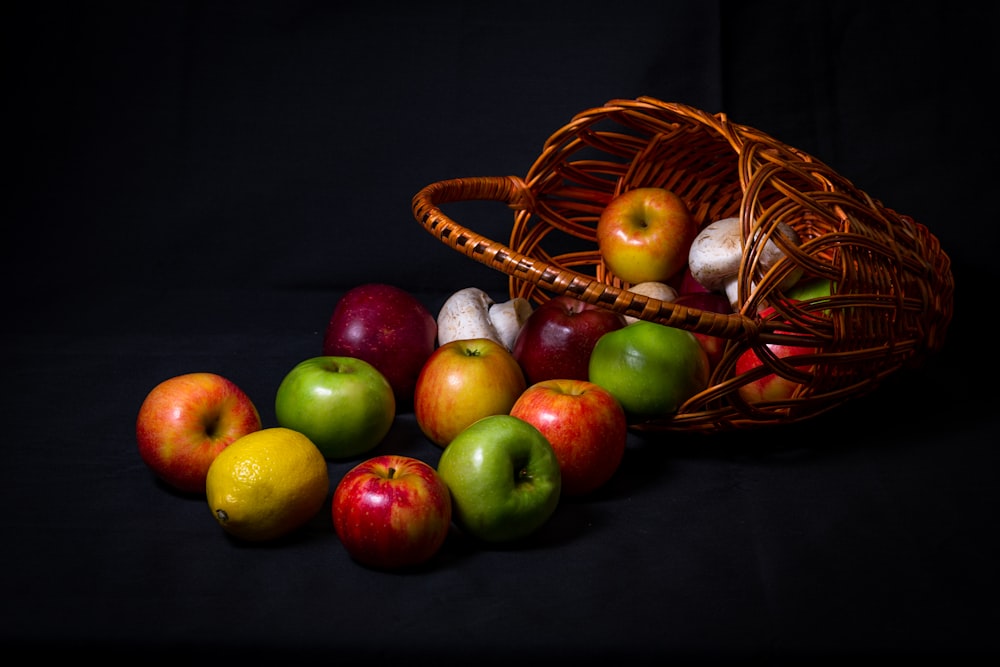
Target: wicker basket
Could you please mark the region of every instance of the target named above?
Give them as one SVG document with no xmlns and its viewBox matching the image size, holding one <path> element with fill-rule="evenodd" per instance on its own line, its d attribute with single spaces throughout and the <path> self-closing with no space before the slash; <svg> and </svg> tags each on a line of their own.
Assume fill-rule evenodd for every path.
<svg viewBox="0 0 1000 667">
<path fill-rule="evenodd" d="M 457 178 L 428 185 L 415 195 L 412 208 L 415 218 L 441 242 L 477 261 L 508 274 L 511 296 L 524 296 L 537 305 L 556 295 L 569 295 L 634 317 L 726 339 L 725 355 L 715 367 L 707 389 L 690 399 L 674 414 L 631 424 L 634 429 L 711 432 L 801 421 L 869 392 L 899 368 L 917 366 L 941 347 L 953 312 L 953 280 L 948 257 L 925 227 L 883 206 L 818 160 L 759 131 L 688 106 L 646 98 L 619 100 L 580 113 L 550 137 L 524 179 L 514 176 Z M 617 194 L 643 185 L 669 188 L 683 198 L 700 225 L 733 215 L 741 219 L 744 247 L 739 277 L 739 312 L 718 314 L 635 294 L 602 263 L 594 235 L 601 209 Z M 472 200 L 505 202 L 515 213 L 508 243 L 501 243 L 465 228 L 443 213 L 442 204 Z M 791 400 L 747 403 L 737 388 L 773 371 L 800 384 Z M 755 262 L 764 241 L 782 221 L 797 230 L 803 244 L 787 250 L 787 257 L 764 274 Z M 781 292 L 782 277 L 801 269 L 804 275 L 831 279 L 837 287 L 831 296 L 791 302 Z M 765 363 L 757 372 L 737 374 L 735 360 L 746 348 L 754 348 Z M 766 354 L 770 343 L 806 344 L 815 353 L 782 358 Z M 773 306 L 771 317 L 760 317 L 763 306 Z"/>
</svg>

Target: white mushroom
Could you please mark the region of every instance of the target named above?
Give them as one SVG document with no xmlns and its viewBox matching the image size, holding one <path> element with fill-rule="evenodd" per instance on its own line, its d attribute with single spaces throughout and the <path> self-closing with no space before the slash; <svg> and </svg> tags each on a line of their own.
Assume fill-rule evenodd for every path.
<svg viewBox="0 0 1000 667">
<path fill-rule="evenodd" d="M 529 302 L 525 299 L 518 297 L 499 304 L 480 288 L 468 287 L 455 292 L 445 301 L 437 317 L 438 337 L 438 344 L 443 345 L 453 340 L 461 340 L 479 338 L 488 338 L 504 346 L 510 350 L 516 337 L 532 309 Z"/>
<path fill-rule="evenodd" d="M 678 294 L 676 289 L 669 285 L 661 282 L 651 281 L 647 281 L 630 286 L 627 291 L 638 294 L 651 297 L 666 302 L 673 302 L 676 298 Z M 626 324 L 632 324 L 640 319 L 630 316 L 625 316 Z"/>
<path fill-rule="evenodd" d="M 504 345 L 511 351 L 518 335 L 525 322 L 531 314 L 533 309 L 529 301 L 521 297 L 516 297 L 507 301 L 493 304 L 489 310 L 489 317 L 492 324 Z"/>
<path fill-rule="evenodd" d="M 707 289 L 725 293 L 734 309 L 739 309 L 737 276 L 744 249 L 741 239 L 740 218 L 730 217 L 713 222 L 703 228 L 693 241 L 689 251 L 689 267 L 692 277 Z M 761 270 L 766 272 L 786 255 L 773 239 L 769 237 L 759 257 Z M 793 228 L 783 222 L 778 222 L 777 231 L 794 245 L 800 244 L 800 238 Z M 782 289 L 786 289 L 798 281 L 803 271 L 796 267 L 781 283 Z"/>
</svg>

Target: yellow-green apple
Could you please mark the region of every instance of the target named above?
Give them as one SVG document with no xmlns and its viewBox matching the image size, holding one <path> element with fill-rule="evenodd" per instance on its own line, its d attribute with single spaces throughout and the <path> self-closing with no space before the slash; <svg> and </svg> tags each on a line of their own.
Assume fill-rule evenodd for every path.
<svg viewBox="0 0 1000 667">
<path fill-rule="evenodd" d="M 527 537 L 547 522 L 558 506 L 561 490 L 561 473 L 557 456 L 551 445 L 542 433 L 530 423 L 507 414 L 485 417 L 475 422 L 458 434 L 442 452 L 436 469 L 451 491 L 454 524 L 466 534 L 481 540 L 494 543 L 514 541 Z"/>
<path fill-rule="evenodd" d="M 301 361 L 288 372 L 280 383 L 275 396 L 275 414 L 280 426 L 301 432 L 312 440 L 327 459 L 345 459 L 370 451 L 384 439 L 393 424 L 396 412 L 395 396 L 390 384 L 383 374 L 371 364 L 359 358 L 338 356 L 320 356 Z"/>
<path fill-rule="evenodd" d="M 369 567 L 388 570 L 422 565 L 432 558 L 445 542 L 451 525 L 451 501 L 449 489 L 434 467 L 423 461 L 406 455 L 387 454 L 370 458 L 356 465 L 342 477 L 335 489 L 331 506 L 334 529 L 344 547 L 355 561 Z"/>
<path fill-rule="evenodd" d="M 672 286 L 663 282 L 653 281 L 649 281 L 630 285 L 626 291 L 646 296 L 665 302 L 672 302 L 678 297 L 678 291 Z M 624 319 L 626 324 L 630 324 L 641 319 L 639 318 L 625 315 Z"/>
<path fill-rule="evenodd" d="M 242 436 L 261 429 L 261 420 L 255 405 L 246 393 L 231 380 L 211 372 L 195 372 L 172 377 L 158 384 L 148 393 L 141 405 L 136 422 L 136 432 L 139 454 L 147 466 L 161 479 L 175 489 L 185 493 L 204 494 L 207 472 L 218 453 Z"/>
<path fill-rule="evenodd" d="M 595 345 L 589 364 L 589 380 L 609 391 L 621 404 L 630 420 L 660 417 L 675 413 L 685 401 L 707 387 L 710 369 L 707 355 L 695 336 L 689 331 L 648 321 L 639 321 L 622 329 L 605 334 Z"/>
<path fill-rule="evenodd" d="M 611 393 L 596 384 L 584 380 L 552 379 L 534 384 L 527 388 L 516 401 L 510 414 L 534 425 L 546 438 L 555 451 L 560 466 L 563 496 L 583 496 L 604 485 L 618 469 L 626 450 L 628 427 L 624 410 Z"/>
<path fill-rule="evenodd" d="M 673 192 L 664 188 L 646 187 L 626 191 L 610 201 L 599 217 L 596 229 L 596 238 L 601 257 L 613 274 L 630 284 L 651 281 L 665 282 L 680 272 L 688 261 L 689 248 L 698 231 L 698 226 L 684 201 Z"/>
<path fill-rule="evenodd" d="M 414 414 L 418 425 L 427 438 L 443 448 L 462 430 L 480 418 L 498 414 L 507 414 L 519 395 L 525 390 L 527 384 L 521 368 L 509 350 L 501 344 L 491 339 L 480 338 L 476 339 L 457 339 L 438 347 L 427 360 L 418 377 L 414 393 Z"/>
<path fill-rule="evenodd" d="M 701 291 L 703 292 L 692 292 L 678 295 L 674 302 L 678 304 L 704 311 L 725 314 L 732 314 L 731 303 L 722 293 Z M 710 367 L 714 368 L 724 354 L 727 339 L 717 336 L 696 332 L 692 332 L 704 349 L 708 357 Z"/>
<path fill-rule="evenodd" d="M 548 379 L 588 379 L 588 366 L 591 352 L 598 339 L 607 332 L 622 328 L 625 324 L 624 317 L 615 312 L 566 295 L 559 295 L 541 304 L 530 315 L 519 332 L 511 352 L 524 372 L 528 385 Z"/>
<path fill-rule="evenodd" d="M 436 321 L 425 305 L 411 293 L 397 286 L 379 283 L 366 283 L 350 289 L 338 300 L 327 326 L 321 350 L 325 356 L 345 356 L 359 358 L 371 364 L 383 374 L 393 388 L 398 410 L 407 411 L 412 405 L 413 391 L 419 370 L 436 347 Z"/>
<path fill-rule="evenodd" d="M 799 379 L 789 376 L 771 372 L 738 386 L 738 394 L 750 404 L 768 401 L 781 401 L 790 399 L 798 392 L 802 385 Z M 797 361 L 796 357 L 816 354 L 818 349 L 814 347 L 779 343 L 770 343 L 765 346 L 767 355 L 772 355 L 801 372 L 812 373 L 815 362 Z M 754 348 L 748 348 L 736 360 L 734 371 L 737 376 L 752 373 L 760 374 L 759 368 L 766 365 Z M 775 310 L 772 306 L 760 311 L 762 320 L 774 316 Z"/>
<path fill-rule="evenodd" d="M 497 302 L 484 290 L 474 287 L 468 287 L 457 291 L 447 298 L 441 308 L 437 317 L 437 326 L 438 346 L 457 339 L 489 338 L 504 345 L 507 349 L 511 349 L 518 333 L 532 311 L 532 307 L 529 301 L 522 297 L 515 297 L 507 301 Z"/>
</svg>

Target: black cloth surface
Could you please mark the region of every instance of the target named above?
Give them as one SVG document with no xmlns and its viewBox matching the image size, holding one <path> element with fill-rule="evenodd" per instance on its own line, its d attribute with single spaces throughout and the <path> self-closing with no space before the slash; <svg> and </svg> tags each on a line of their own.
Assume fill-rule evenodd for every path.
<svg viewBox="0 0 1000 667">
<path fill-rule="evenodd" d="M 989 324 L 997 234 L 994 174 L 997 140 L 985 99 L 999 73 L 992 39 L 998 12 L 967 3 L 623 2 L 611 3 L 319 3 L 313 2 L 7 3 L 3 10 L 8 175 L 0 269 L 7 291 L 2 451 L 3 566 L 0 570 L 0 643 L 33 652 L 200 658 L 330 659 L 465 658 L 481 663 L 536 659 L 764 664 L 931 656 L 969 661 L 998 655 L 996 348 Z M 139 405 L 154 384 L 180 373 L 211 370 L 234 380 L 254 398 L 266 426 L 275 426 L 273 392 L 291 366 L 320 352 L 323 330 L 339 295 L 362 282 L 387 282 L 412 290 L 435 312 L 449 293 L 471 285 L 502 297 L 507 278 L 440 244 L 411 217 L 410 199 L 424 185 L 455 176 L 524 175 L 550 134 L 583 109 L 642 94 L 722 113 L 819 157 L 874 197 L 928 226 L 951 257 L 956 284 L 955 315 L 944 350 L 921 367 L 892 376 L 876 392 L 802 424 L 714 436 L 632 433 L 622 466 L 607 486 L 589 498 L 563 500 L 549 523 L 524 543 L 490 549 L 453 534 L 432 563 L 416 572 L 384 573 L 359 566 L 337 542 L 327 506 L 305 529 L 275 544 L 249 546 L 226 538 L 201 499 L 176 494 L 154 479 L 137 453 L 134 428 Z M 404 411 L 377 452 L 405 453 L 435 464 L 440 453 Z M 485 205 L 454 217 L 492 238 L 504 239 L 510 211 Z M 354 461 L 330 463 L 331 488 Z"/>
</svg>

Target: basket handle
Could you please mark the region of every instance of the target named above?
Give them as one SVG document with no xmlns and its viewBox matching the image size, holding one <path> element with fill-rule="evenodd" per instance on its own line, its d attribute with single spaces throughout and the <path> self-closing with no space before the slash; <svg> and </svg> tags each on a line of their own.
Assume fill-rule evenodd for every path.
<svg viewBox="0 0 1000 667">
<path fill-rule="evenodd" d="M 463 227 L 443 213 L 440 205 L 463 201 L 502 201 L 515 211 L 533 210 L 533 195 L 524 180 L 516 176 L 500 177 L 468 177 L 444 180 L 425 186 L 412 199 L 412 211 L 417 221 L 438 240 L 474 260 L 509 275 L 514 279 L 528 282 L 554 294 L 565 294 L 625 315 L 699 333 L 730 339 L 749 337 L 765 342 L 771 337 L 757 321 L 740 313 L 724 314 L 681 305 L 634 293 L 599 281 L 594 277 L 556 266 L 537 258 L 533 258 Z M 773 339 L 777 342 L 785 339 L 780 334 Z"/>
</svg>

